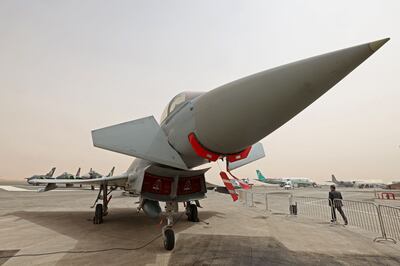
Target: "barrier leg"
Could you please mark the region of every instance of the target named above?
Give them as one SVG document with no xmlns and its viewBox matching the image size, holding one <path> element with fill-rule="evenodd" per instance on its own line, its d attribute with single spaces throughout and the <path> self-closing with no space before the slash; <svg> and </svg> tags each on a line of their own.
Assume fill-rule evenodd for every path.
<svg viewBox="0 0 400 266">
<path fill-rule="evenodd" d="M 384 224 L 383 221 L 382 215 L 381 213 L 380 206 L 376 206 L 378 215 L 379 225 L 380 223 L 381 232 L 382 236 L 378 237 L 375 238 L 374 241 L 375 242 L 390 241 L 396 244 L 397 242 L 393 238 L 387 237 Z"/>
</svg>

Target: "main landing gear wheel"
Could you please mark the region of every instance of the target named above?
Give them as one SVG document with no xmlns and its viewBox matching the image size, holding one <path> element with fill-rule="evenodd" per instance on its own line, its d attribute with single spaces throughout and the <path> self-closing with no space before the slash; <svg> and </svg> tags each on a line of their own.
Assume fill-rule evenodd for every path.
<svg viewBox="0 0 400 266">
<path fill-rule="evenodd" d="M 187 213 L 186 213 L 188 217 L 188 221 L 195 222 L 199 222 L 198 214 L 198 210 L 196 205 L 194 204 L 188 203 L 187 208 Z"/>
<path fill-rule="evenodd" d="M 99 224 L 103 223 L 103 205 L 101 204 L 97 204 L 96 207 L 95 211 L 95 215 L 93 219 L 93 223 L 95 224 Z"/>
<path fill-rule="evenodd" d="M 165 249 L 170 251 L 171 250 L 174 248 L 175 242 L 175 238 L 174 231 L 170 228 L 164 230 L 164 245 Z"/>
</svg>

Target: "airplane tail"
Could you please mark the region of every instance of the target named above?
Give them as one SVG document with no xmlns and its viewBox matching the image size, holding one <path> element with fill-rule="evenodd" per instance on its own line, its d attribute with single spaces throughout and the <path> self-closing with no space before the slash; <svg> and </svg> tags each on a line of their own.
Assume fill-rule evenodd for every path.
<svg viewBox="0 0 400 266">
<path fill-rule="evenodd" d="M 256 170 L 257 176 L 259 181 L 265 181 L 266 179 L 263 175 L 260 170 Z"/>
<path fill-rule="evenodd" d="M 334 174 L 332 174 L 332 182 L 336 184 L 338 183 L 338 182 Z"/>
<path fill-rule="evenodd" d="M 111 170 L 107 176 L 108 177 L 114 176 L 113 175 L 115 169 L 115 165 Z"/>
<path fill-rule="evenodd" d="M 81 168 L 78 168 L 76 175 L 76 177 L 80 177 L 80 174 Z"/>
<path fill-rule="evenodd" d="M 56 167 L 54 167 L 50 170 L 51 171 L 47 173 L 46 176 L 47 177 L 52 177 L 56 169 Z"/>
</svg>

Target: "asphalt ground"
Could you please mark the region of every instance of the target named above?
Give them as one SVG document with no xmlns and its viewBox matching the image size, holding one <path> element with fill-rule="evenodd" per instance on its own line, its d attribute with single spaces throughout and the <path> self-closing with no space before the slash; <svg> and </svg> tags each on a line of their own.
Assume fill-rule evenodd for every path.
<svg viewBox="0 0 400 266">
<path fill-rule="evenodd" d="M 276 194 L 269 197 L 270 211 L 266 211 L 263 194 L 266 188 L 254 188 L 261 195 L 254 198 L 254 207 L 249 207 L 242 201 L 233 202 L 229 195 L 212 192 L 207 193 L 207 199 L 201 201 L 203 208 L 199 209 L 200 223 L 188 222 L 181 206 L 176 218 L 177 222 L 174 227 L 176 235 L 176 245 L 173 251 L 165 251 L 162 244 L 160 220 L 153 220 L 136 211 L 137 198 L 123 196 L 121 190 L 114 191 L 110 206 L 109 214 L 101 225 L 93 225 L 92 220 L 94 210 L 90 208 L 98 192 L 87 189 L 60 189 L 43 193 L 36 193 L 38 187 L 2 181 L 0 190 L 0 265 L 174 265 L 400 265 L 400 245 L 387 242 L 375 243 L 372 239 L 378 235 L 350 225 L 333 224 L 320 218 L 288 215 L 288 195 L 279 188 L 266 189 Z M 375 202 L 373 192 L 343 189 L 342 193 L 345 199 Z M 327 198 L 327 189 L 307 189 L 290 191 L 297 197 L 306 197 Z M 389 203 L 396 206 L 397 200 Z"/>
</svg>

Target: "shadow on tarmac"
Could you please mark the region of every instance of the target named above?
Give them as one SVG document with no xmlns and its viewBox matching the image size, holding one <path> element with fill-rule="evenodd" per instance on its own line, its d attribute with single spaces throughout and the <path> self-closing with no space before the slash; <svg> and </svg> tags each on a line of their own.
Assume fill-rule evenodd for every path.
<svg viewBox="0 0 400 266">
<path fill-rule="evenodd" d="M 272 237 L 257 237 L 239 236 L 217 235 L 198 235 L 181 233 L 179 237 L 179 245 L 174 249 L 169 261 L 169 265 L 400 265 L 400 258 L 396 258 L 384 256 L 352 255 L 347 255 L 331 256 L 326 254 L 322 254 L 309 252 L 295 252 L 288 249 L 280 242 Z"/>
<path fill-rule="evenodd" d="M 117 250 L 105 252 L 93 253 L 66 254 L 56 263 L 62 265 L 71 264 L 104 265 L 108 264 L 117 265 L 123 265 L 130 264 L 135 265 L 158 264 L 157 255 L 166 256 L 165 263 L 172 265 L 378 265 L 400 265 L 400 257 L 373 256 L 354 254 L 332 255 L 309 252 L 295 252 L 288 249 L 280 242 L 272 237 L 239 236 L 207 234 L 197 234 L 179 233 L 175 248 L 172 252 L 164 251 L 161 237 L 142 249 L 138 250 L 126 251 Z M 146 244 L 160 235 L 161 227 L 158 220 L 152 220 L 142 213 L 137 214 L 133 209 L 115 209 L 110 209 L 110 214 L 105 218 L 105 222 L 100 225 L 93 225 L 92 220 L 93 212 L 15 212 L 10 214 L 69 237 L 77 241 L 73 251 L 104 249 L 117 247 L 130 248 L 134 249 Z M 204 226 L 204 223 L 189 223 L 182 212 L 175 217 L 180 219 L 174 227 L 175 232 L 178 233 L 192 226 Z M 217 212 L 203 211 L 198 214 L 202 221 L 214 216 L 224 217 L 224 215 Z M 43 247 L 43 252 L 53 251 L 52 247 Z"/>
<path fill-rule="evenodd" d="M 65 211 L 37 212 L 21 211 L 8 214 L 30 222 L 71 238 L 77 241 L 75 247 L 71 251 L 81 251 L 96 250 L 112 248 L 125 248 L 133 250 L 117 250 L 95 253 L 69 254 L 65 254 L 62 259 L 57 262 L 60 264 L 91 264 L 95 265 L 104 264 L 119 264 L 124 265 L 129 261 L 136 261 L 138 265 L 150 264 L 155 263 L 156 255 L 170 253 L 164 249 L 161 234 L 162 226 L 159 219 L 151 219 L 142 212 L 137 213 L 135 209 L 125 208 L 112 208 L 104 219 L 104 223 L 99 225 L 94 225 L 92 221 L 93 212 L 85 211 L 77 212 Z M 174 217 L 177 221 L 174 227 L 174 231 L 178 233 L 192 226 L 204 226 L 204 223 L 193 223 L 188 221 L 186 216 L 182 211 Z M 224 215 L 220 213 L 211 211 L 200 211 L 199 216 L 200 220 L 205 220 L 215 216 L 223 217 Z M 43 252 L 55 251 L 52 247 L 43 246 Z M 149 243 L 145 248 L 139 248 Z M 176 245 L 180 245 L 178 239 Z M 25 253 L 22 249 L 21 253 Z"/>
</svg>

